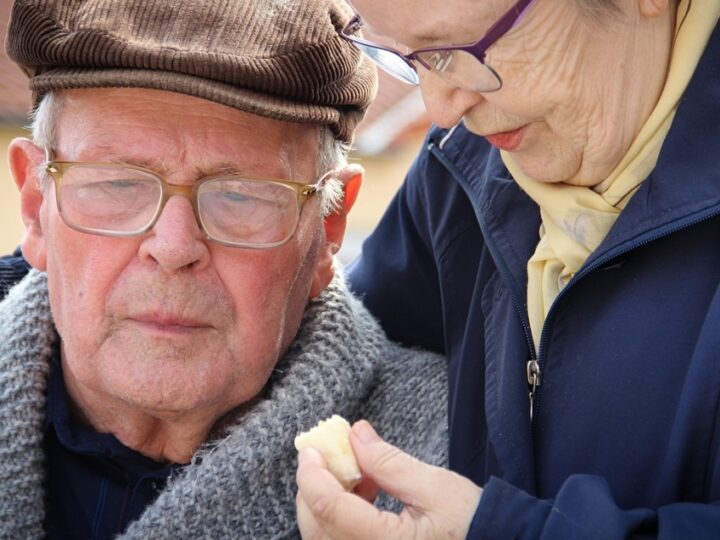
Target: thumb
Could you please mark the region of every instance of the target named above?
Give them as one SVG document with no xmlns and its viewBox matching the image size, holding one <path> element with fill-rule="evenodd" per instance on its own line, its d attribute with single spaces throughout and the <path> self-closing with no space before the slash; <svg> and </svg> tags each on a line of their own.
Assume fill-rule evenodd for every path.
<svg viewBox="0 0 720 540">
<path fill-rule="evenodd" d="M 436 508 L 438 504 L 438 496 L 445 491 L 443 484 L 443 474 L 447 475 L 449 471 L 424 463 L 405 453 L 396 447 L 382 440 L 367 421 L 361 420 L 353 425 L 350 437 L 352 447 L 364 476 L 369 478 L 380 488 L 405 504 L 421 511 Z"/>
</svg>

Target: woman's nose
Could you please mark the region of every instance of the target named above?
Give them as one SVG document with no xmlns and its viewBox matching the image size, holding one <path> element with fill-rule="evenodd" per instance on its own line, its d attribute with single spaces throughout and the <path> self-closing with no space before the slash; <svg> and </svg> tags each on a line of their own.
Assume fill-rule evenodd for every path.
<svg viewBox="0 0 720 540">
<path fill-rule="evenodd" d="M 461 88 L 435 74 L 419 68 L 421 90 L 426 109 L 431 121 L 440 127 L 449 128 L 457 124 L 469 110 L 485 101 L 482 94 Z"/>
</svg>

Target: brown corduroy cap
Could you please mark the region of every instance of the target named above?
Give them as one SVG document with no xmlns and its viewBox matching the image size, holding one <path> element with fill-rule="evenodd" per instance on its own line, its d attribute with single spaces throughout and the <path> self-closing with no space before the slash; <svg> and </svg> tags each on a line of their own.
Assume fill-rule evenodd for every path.
<svg viewBox="0 0 720 540">
<path fill-rule="evenodd" d="M 350 143 L 354 129 L 374 96 L 376 85 L 375 68 L 356 49 L 339 37 L 338 32 L 349 19 L 350 10 L 342 0 L 14 0 L 5 46 L 8 54 L 29 77 L 35 105 L 50 90 L 73 88 L 134 87 L 158 89 L 192 95 L 266 117 L 287 121 L 328 125 L 338 139 Z"/>
</svg>

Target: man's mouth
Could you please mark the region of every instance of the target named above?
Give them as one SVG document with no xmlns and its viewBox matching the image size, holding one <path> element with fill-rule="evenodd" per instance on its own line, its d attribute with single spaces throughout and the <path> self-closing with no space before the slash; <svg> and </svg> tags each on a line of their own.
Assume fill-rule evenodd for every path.
<svg viewBox="0 0 720 540">
<path fill-rule="evenodd" d="M 131 317 L 130 320 L 147 330 L 165 333 L 190 333 L 208 329 L 213 326 L 207 323 L 207 322 L 191 318 L 172 315 L 164 313 L 150 313 Z"/>
</svg>

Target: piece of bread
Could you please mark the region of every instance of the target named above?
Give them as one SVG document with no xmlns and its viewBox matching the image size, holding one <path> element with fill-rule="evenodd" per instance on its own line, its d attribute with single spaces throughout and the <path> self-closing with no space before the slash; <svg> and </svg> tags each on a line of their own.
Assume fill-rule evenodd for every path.
<svg viewBox="0 0 720 540">
<path fill-rule="evenodd" d="M 296 436 L 294 443 L 298 451 L 310 447 L 318 451 L 323 456 L 329 469 L 346 490 L 350 491 L 361 480 L 361 473 L 349 442 L 350 425 L 345 419 L 338 415 L 334 415 L 328 419 L 321 421 L 313 428 Z"/>
</svg>

